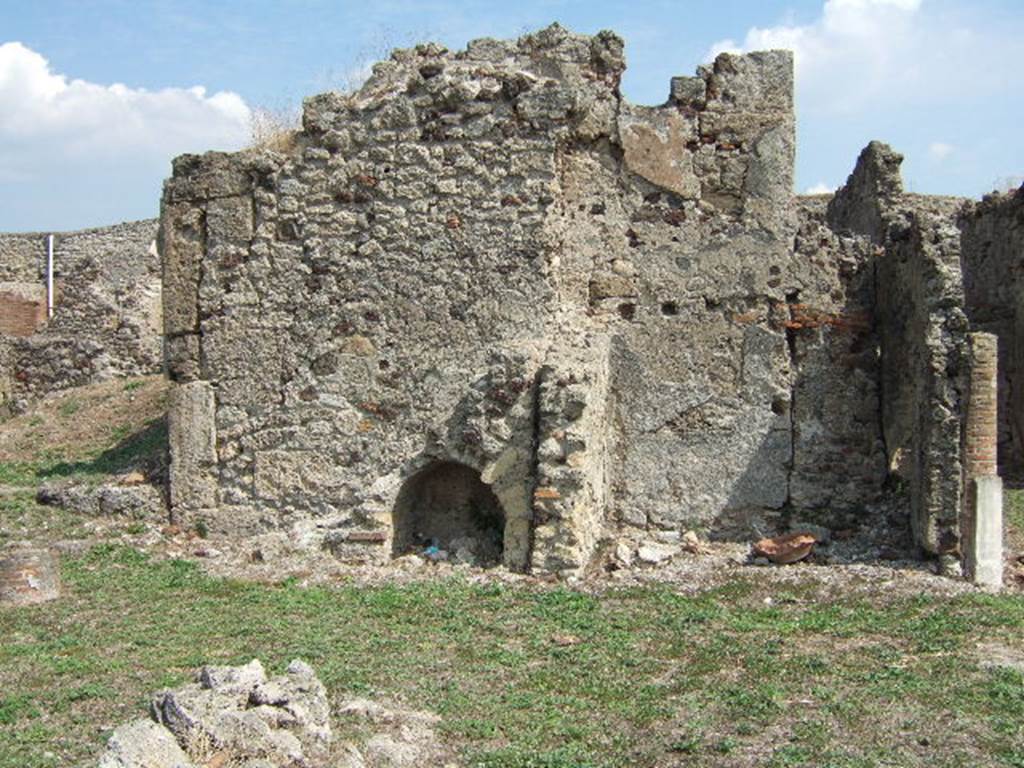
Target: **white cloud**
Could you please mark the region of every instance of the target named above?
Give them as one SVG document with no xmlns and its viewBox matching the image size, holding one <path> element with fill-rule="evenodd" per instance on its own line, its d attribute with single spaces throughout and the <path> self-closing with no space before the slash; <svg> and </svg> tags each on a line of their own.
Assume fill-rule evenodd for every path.
<svg viewBox="0 0 1024 768">
<path fill-rule="evenodd" d="M 170 174 L 169 159 L 182 152 L 240 148 L 249 140 L 250 110 L 239 95 L 229 92 L 208 93 L 202 86 L 153 90 L 129 87 L 123 84 L 101 85 L 55 73 L 44 56 L 15 41 L 0 45 L 0 178 L 27 185 L 42 184 L 46 176 L 85 177 L 105 180 L 104 189 L 120 191 L 120 180 L 131 176 L 137 184 L 140 173 L 152 175 L 148 188 L 158 188 L 161 177 Z M 126 181 L 122 189 L 125 196 L 137 193 Z M 155 199 L 146 210 L 156 211 Z"/>
<path fill-rule="evenodd" d="M 805 190 L 804 194 L 810 195 L 832 194 L 836 188 L 823 182 L 819 182 Z"/>
<path fill-rule="evenodd" d="M 868 106 L 944 103 L 957 91 L 977 93 L 978 89 L 1005 90 L 1007 77 L 992 75 L 1001 72 L 1012 73 L 1019 69 L 1015 36 L 993 28 L 980 32 L 973 28 L 971 17 L 923 0 L 825 0 L 819 17 L 807 24 L 783 24 L 765 28 L 751 27 L 740 42 L 730 39 L 716 42 L 708 52 L 709 60 L 722 51 L 740 52 L 784 47 L 794 51 L 801 109 L 838 114 L 859 114 Z"/>
<path fill-rule="evenodd" d="M 945 160 L 948 156 L 954 152 L 955 147 L 947 143 L 939 141 L 934 141 L 929 144 L 928 149 L 929 156 L 934 160 L 938 162 Z"/>
</svg>

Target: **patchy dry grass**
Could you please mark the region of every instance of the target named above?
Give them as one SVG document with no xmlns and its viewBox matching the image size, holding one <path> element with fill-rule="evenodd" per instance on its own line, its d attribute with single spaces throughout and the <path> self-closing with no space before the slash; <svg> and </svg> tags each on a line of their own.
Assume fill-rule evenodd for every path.
<svg viewBox="0 0 1024 768">
<path fill-rule="evenodd" d="M 1007 488 L 1004 492 L 1004 514 L 1008 530 L 1024 537 L 1024 488 Z"/>
<path fill-rule="evenodd" d="M 93 534 L 87 520 L 80 515 L 58 508 L 42 506 L 36 503 L 34 494 L 29 491 L 0 495 L 0 549 L 10 542 L 29 540 L 40 542 L 52 542 L 62 540 L 85 540 Z"/>
<path fill-rule="evenodd" d="M 335 698 L 353 694 L 390 698 L 443 715 L 445 733 L 461 748 L 469 764 L 491 768 L 703 765 L 730 766 L 1024 766 L 1024 678 L 1018 669 L 986 668 L 975 644 L 983 640 L 1024 655 L 1024 601 L 1018 596 L 938 598 L 891 596 L 813 602 L 798 590 L 769 597 L 757 583 L 746 578 L 698 596 L 680 596 L 665 586 L 625 590 L 594 596 L 564 588 L 475 584 L 459 579 L 399 586 L 304 588 L 290 582 L 272 587 L 210 578 L 186 561 L 150 561 L 134 550 L 107 545 L 64 563 L 66 598 L 46 606 L 0 610 L 0 765 L 4 768 L 76 764 L 97 753 L 113 725 L 142 713 L 151 690 L 183 682 L 202 662 L 235 663 L 258 657 L 278 671 L 294 656 L 313 663 Z"/>
<path fill-rule="evenodd" d="M 267 149 L 284 154 L 291 154 L 298 146 L 299 134 L 301 130 L 301 110 L 293 106 L 285 106 L 277 108 L 255 107 L 251 110 L 250 119 L 251 147 Z"/>
<path fill-rule="evenodd" d="M 33 487 L 43 480 L 71 476 L 86 479 L 99 479 L 131 469 L 148 469 L 165 463 L 166 443 L 166 405 L 167 385 L 162 377 L 118 380 L 72 390 L 39 402 L 29 411 L 0 425 L 0 486 Z"/>
</svg>

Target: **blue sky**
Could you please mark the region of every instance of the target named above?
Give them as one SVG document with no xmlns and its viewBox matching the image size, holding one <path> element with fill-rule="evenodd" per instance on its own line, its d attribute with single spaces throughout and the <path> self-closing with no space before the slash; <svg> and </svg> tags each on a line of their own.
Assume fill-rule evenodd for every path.
<svg viewBox="0 0 1024 768">
<path fill-rule="evenodd" d="M 351 83 L 370 61 L 386 55 L 389 48 L 431 39 L 456 48 L 480 36 L 513 37 L 555 21 L 582 33 L 611 28 L 624 37 L 629 68 L 622 88 L 631 101 L 654 104 L 665 100 L 671 75 L 689 74 L 716 51 L 794 46 L 798 54 L 798 192 L 841 185 L 861 148 L 872 138 L 884 139 L 907 156 L 903 177 L 912 191 L 975 196 L 1024 175 L 1024 65 L 1024 4 L 1018 0 L 725 0 L 602 2 L 598 0 L 522 0 L 511 2 L 365 0 L 359 3 L 324 0 L 173 1 L 113 0 L 0 0 L 0 230 L 61 230 L 157 215 L 160 184 L 174 155 L 180 152 L 238 148 L 248 140 L 251 107 L 288 108 L 310 94 Z"/>
</svg>

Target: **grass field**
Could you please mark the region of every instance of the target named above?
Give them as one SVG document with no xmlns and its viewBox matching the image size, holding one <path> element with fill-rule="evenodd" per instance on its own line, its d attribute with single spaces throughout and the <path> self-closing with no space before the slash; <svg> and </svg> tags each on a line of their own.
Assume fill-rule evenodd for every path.
<svg viewBox="0 0 1024 768">
<path fill-rule="evenodd" d="M 663 585 L 590 593 L 540 583 L 480 584 L 463 579 L 369 587 L 343 583 L 313 587 L 245 583 L 206 576 L 193 561 L 152 559 L 117 542 L 138 520 L 108 524 L 93 549 L 63 559 L 64 598 L 52 604 L 0 611 L 0 768 L 34 768 L 91 764 L 115 725 L 144 714 L 150 692 L 183 683 L 204 663 L 241 663 L 258 656 L 275 673 L 297 656 L 313 664 L 336 701 L 355 695 L 393 700 L 442 715 L 444 735 L 458 747 L 467 764 L 487 768 L 567 768 L 571 766 L 1024 766 L 1024 598 L 1018 593 L 933 598 L 885 588 L 850 595 L 813 586 L 770 587 L 752 569 L 721 587 L 686 597 Z M 98 538 L 81 517 L 35 504 L 32 491 L 18 489 L 63 474 L 96 479 L 159 459 L 162 448 L 159 381 L 105 393 L 73 409 L 57 400 L 47 412 L 26 415 L 5 434 L 27 446 L 0 457 L 0 542 L 28 536 L 43 541 Z M 102 421 L 91 409 L 121 412 L 124 398 L 146 395 L 149 406 L 136 412 L 136 422 L 84 433 L 76 418 Z M 1006 494 L 1007 523 L 1012 543 L 1024 532 L 1024 490 Z"/>
<path fill-rule="evenodd" d="M 147 469 L 165 462 L 167 435 L 165 418 L 167 385 L 161 376 L 116 381 L 71 390 L 39 402 L 29 411 L 3 423 L 0 439 L 0 485 L 33 488 L 42 481 L 71 477 L 81 480 L 97 482 L 130 469 Z"/>
<path fill-rule="evenodd" d="M 7 768 L 78 764 L 97 752 L 114 724 L 143 713 L 150 691 L 186 681 L 201 663 L 235 663 L 258 657 L 276 671 L 296 656 L 313 663 L 335 699 L 354 694 L 394 699 L 442 714 L 445 731 L 472 764 L 494 768 L 543 766 L 765 765 L 772 766 L 1024 766 L 1024 677 L 1019 669 L 986 666 L 978 642 L 998 645 L 1001 655 L 1024 658 L 1024 600 L 1017 596 L 912 597 L 822 600 L 797 590 L 768 597 L 755 581 L 743 578 L 720 589 L 688 598 L 659 586 L 591 595 L 556 587 L 476 585 L 460 580 L 386 587 L 258 585 L 209 578 L 185 560 L 153 562 L 125 547 L 105 545 L 64 563 L 65 599 L 47 606 L 0 610 L 0 766 Z"/>
</svg>

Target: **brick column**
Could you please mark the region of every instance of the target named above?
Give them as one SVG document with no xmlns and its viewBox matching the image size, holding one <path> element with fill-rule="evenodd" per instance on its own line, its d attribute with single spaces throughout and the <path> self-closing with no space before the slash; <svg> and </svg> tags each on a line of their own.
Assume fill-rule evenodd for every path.
<svg viewBox="0 0 1024 768">
<path fill-rule="evenodd" d="M 969 481 L 977 477 L 994 475 L 998 474 L 997 461 L 998 421 L 997 411 L 998 353 L 996 336 L 988 333 L 972 333 L 968 336 L 970 352 L 970 375 L 964 441 L 964 464 L 965 480 Z"/>
<path fill-rule="evenodd" d="M 970 362 L 970 375 L 965 417 L 963 463 L 965 495 L 961 518 L 964 572 L 968 578 L 978 584 L 994 587 L 1002 585 L 1002 487 L 997 464 L 998 420 L 998 341 L 994 334 L 976 332 L 968 334 Z"/>
</svg>

